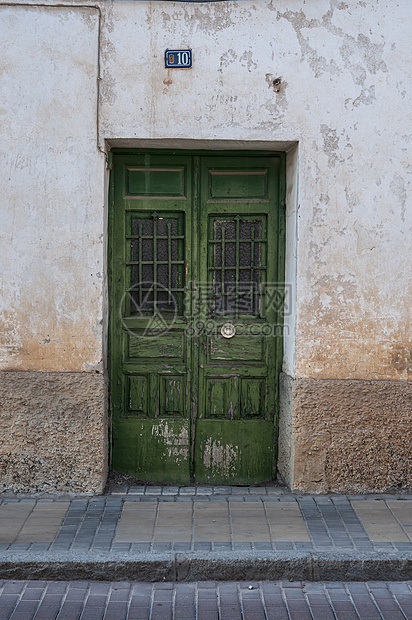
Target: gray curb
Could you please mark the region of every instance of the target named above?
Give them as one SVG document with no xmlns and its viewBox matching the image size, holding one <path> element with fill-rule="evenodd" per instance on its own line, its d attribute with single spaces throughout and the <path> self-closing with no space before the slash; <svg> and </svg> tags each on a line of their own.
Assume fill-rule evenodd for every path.
<svg viewBox="0 0 412 620">
<path fill-rule="evenodd" d="M 248 581 L 272 580 L 311 581 L 400 581 L 412 579 L 412 553 L 357 553 L 313 552 L 279 552 L 195 553 L 141 554 L 137 555 L 113 554 L 108 555 L 69 553 L 56 555 L 44 554 L 3 554 L 0 558 L 0 579 L 58 580 L 135 581 L 153 582 L 166 581 Z"/>
</svg>

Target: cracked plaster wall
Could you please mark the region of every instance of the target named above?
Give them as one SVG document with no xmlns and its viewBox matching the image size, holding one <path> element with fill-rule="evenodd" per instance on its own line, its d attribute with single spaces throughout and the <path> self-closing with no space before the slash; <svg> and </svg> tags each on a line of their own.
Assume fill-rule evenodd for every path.
<svg viewBox="0 0 412 620">
<path fill-rule="evenodd" d="M 410 80 L 408 17 L 411 13 L 409 0 L 371 2 L 330 0 L 281 0 L 269 2 L 222 2 L 206 4 L 162 2 L 115 3 L 106 11 L 103 44 L 102 133 L 107 139 L 160 138 L 242 141 L 299 141 L 299 207 L 297 263 L 297 309 L 296 362 L 292 373 L 300 377 L 408 380 L 412 367 L 410 332 L 411 282 L 411 210 L 407 208 L 410 188 L 410 108 L 407 95 Z M 163 53 L 168 46 L 193 48 L 193 70 L 164 69 Z M 275 78 L 282 80 L 279 86 L 272 86 Z"/>
<path fill-rule="evenodd" d="M 411 13 L 409 0 L 371 2 L 330 0 L 273 0 L 269 2 L 238 2 L 203 4 L 169 3 L 116 3 L 107 17 L 106 52 L 102 62 L 108 83 L 102 99 L 102 133 L 108 140 L 131 139 L 161 139 L 217 141 L 246 148 L 256 142 L 299 142 L 288 157 L 286 277 L 293 287 L 295 311 L 286 324 L 284 371 L 290 378 L 281 381 L 281 414 L 279 430 L 279 473 L 291 487 L 308 491 L 381 489 L 412 484 L 409 447 L 411 443 L 410 398 L 405 396 L 405 385 L 412 373 L 412 349 L 410 329 L 412 246 L 410 196 L 411 113 L 407 95 L 410 91 L 409 32 L 405 26 Z M 162 58 L 166 47 L 192 47 L 195 62 L 191 71 L 164 70 Z"/>
<path fill-rule="evenodd" d="M 144 141 L 195 140 L 242 148 L 255 144 L 300 143 L 294 153 L 288 209 L 289 240 L 287 274 L 294 282 L 296 303 L 284 368 L 290 376 L 305 379 L 406 382 L 410 377 L 412 361 L 410 334 L 411 283 L 410 134 L 410 79 L 408 18 L 410 14 L 410 1 L 270 0 L 240 2 L 186 3 L 162 2 L 101 2 L 100 143 L 138 145 Z M 8 197 L 2 212 L 2 292 L 1 367 L 5 370 L 101 371 L 104 261 L 104 162 L 96 147 L 97 10 L 70 8 L 1 7 L 2 75 L 6 98 L 0 112 L 7 122 L 1 123 L 2 194 Z M 192 47 L 195 61 L 191 70 L 165 70 L 162 57 L 167 47 Z M 300 417 L 288 411 L 292 455 L 299 453 Z M 302 403 L 302 414 L 308 421 L 311 409 Z"/>
<path fill-rule="evenodd" d="M 65 371 L 102 371 L 102 288 L 104 269 L 103 245 L 104 229 L 104 158 L 96 149 L 96 124 L 98 16 L 95 9 L 6 7 L 0 6 L 0 38 L 2 53 L 0 72 L 2 98 L 0 106 L 0 152 L 1 162 L 0 189 L 2 197 L 0 235 L 1 244 L 0 265 L 2 284 L 0 291 L 0 370 Z"/>
<path fill-rule="evenodd" d="M 98 13 L 94 8 L 0 6 L 0 159 L 1 222 L 0 230 L 0 489 L 10 488 L 16 491 L 102 492 L 107 472 L 107 429 L 105 391 L 102 369 L 102 340 L 104 252 L 104 158 L 96 148 L 97 64 L 98 54 Z"/>
</svg>

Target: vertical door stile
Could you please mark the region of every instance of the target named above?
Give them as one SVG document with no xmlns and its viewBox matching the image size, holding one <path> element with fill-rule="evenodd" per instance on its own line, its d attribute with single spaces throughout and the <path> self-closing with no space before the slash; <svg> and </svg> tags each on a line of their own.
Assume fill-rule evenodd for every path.
<svg viewBox="0 0 412 620">
<path fill-rule="evenodd" d="M 288 311 L 284 304 L 291 304 L 292 300 L 289 298 L 290 290 L 286 288 L 285 277 L 286 249 L 286 156 L 284 153 L 279 159 L 279 184 L 278 207 L 277 211 L 278 215 L 277 219 L 278 223 L 276 243 L 277 243 L 277 280 L 283 287 L 283 298 L 282 309 L 278 313 L 278 322 L 280 317 L 283 323 L 283 314 Z M 276 338 L 276 404 L 279 408 L 279 377 L 282 370 L 283 356 L 283 336 Z M 279 415 L 279 411 L 277 410 L 276 422 L 275 427 L 276 437 L 278 437 Z M 277 460 L 277 454 L 278 446 L 276 441 L 275 450 L 275 457 Z"/>
<path fill-rule="evenodd" d="M 189 283 L 188 289 L 189 313 L 187 324 L 188 339 L 191 345 L 192 364 L 190 369 L 191 379 L 190 408 L 190 466 L 191 480 L 193 480 L 195 475 L 194 468 L 194 450 L 196 430 L 196 420 L 199 408 L 199 349 L 200 345 L 197 325 L 198 311 L 200 307 L 200 301 L 202 293 L 202 288 L 199 273 L 199 199 L 200 185 L 199 180 L 200 158 L 196 154 L 193 158 L 192 171 L 192 183 L 193 187 L 192 204 L 192 225 L 191 229 L 192 241 L 192 256 L 187 258 L 191 260 L 191 269 L 192 277 Z"/>
</svg>

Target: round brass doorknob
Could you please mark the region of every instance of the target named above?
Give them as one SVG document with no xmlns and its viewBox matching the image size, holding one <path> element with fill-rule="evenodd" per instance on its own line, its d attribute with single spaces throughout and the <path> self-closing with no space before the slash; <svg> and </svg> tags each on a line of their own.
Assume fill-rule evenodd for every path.
<svg viewBox="0 0 412 620">
<path fill-rule="evenodd" d="M 227 324 L 222 325 L 221 330 L 220 329 L 221 335 L 225 338 L 231 338 L 235 335 L 236 331 L 236 329 L 234 325 L 230 323 L 225 323 Z"/>
</svg>

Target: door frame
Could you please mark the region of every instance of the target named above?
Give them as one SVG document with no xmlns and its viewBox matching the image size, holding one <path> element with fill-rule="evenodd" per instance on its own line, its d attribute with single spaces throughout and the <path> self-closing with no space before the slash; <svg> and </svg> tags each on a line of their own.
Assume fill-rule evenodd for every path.
<svg viewBox="0 0 412 620">
<path fill-rule="evenodd" d="M 112 318 L 116 311 L 113 305 L 114 300 L 112 292 L 113 266 L 113 226 L 115 215 L 113 160 L 117 155 L 135 155 L 143 153 L 160 155 L 195 156 L 245 156 L 252 157 L 273 156 L 279 158 L 279 183 L 278 236 L 277 243 L 278 247 L 276 271 L 278 276 L 276 281 L 280 284 L 285 283 L 286 235 L 286 161 L 287 153 L 284 151 L 256 149 L 238 149 L 223 148 L 209 149 L 165 148 L 131 148 L 115 147 L 109 152 L 108 163 L 109 172 L 108 213 L 107 221 L 108 231 L 107 258 L 107 270 L 108 284 L 107 288 L 108 306 L 107 355 L 108 389 L 109 441 L 109 471 L 111 470 L 113 446 L 113 435 L 112 430 L 113 416 L 111 398 L 111 382 L 113 381 L 115 372 L 112 364 Z M 275 401 L 274 436 L 274 449 L 273 478 L 276 478 L 278 459 L 279 427 L 279 395 L 280 389 L 279 382 L 283 359 L 283 335 L 284 321 L 279 322 L 282 312 L 278 309 L 276 322 L 277 336 L 275 343 Z M 191 442 L 190 467 L 190 474 L 193 481 L 193 442 Z M 197 252 L 197 242 L 193 245 L 195 231 L 192 229 L 192 248 Z M 195 363 L 197 356 L 196 353 L 193 358 L 193 363 Z"/>
</svg>

